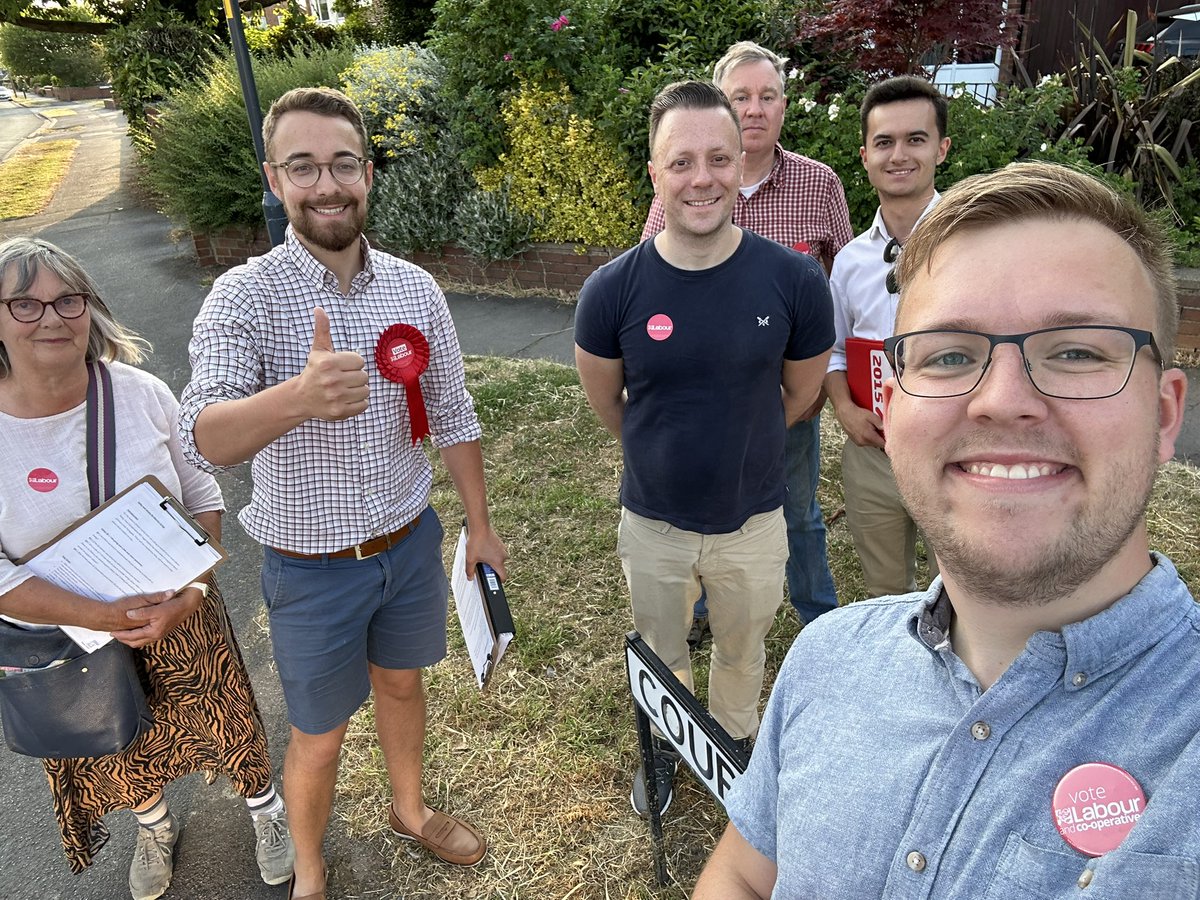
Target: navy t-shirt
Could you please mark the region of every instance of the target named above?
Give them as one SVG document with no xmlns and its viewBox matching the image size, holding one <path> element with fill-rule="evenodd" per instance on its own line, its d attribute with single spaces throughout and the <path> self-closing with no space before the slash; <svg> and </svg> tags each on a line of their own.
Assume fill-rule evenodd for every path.
<svg viewBox="0 0 1200 900">
<path fill-rule="evenodd" d="M 584 350 L 599 357 L 622 360 L 627 399 L 622 426 L 624 458 L 621 503 L 631 511 L 696 533 L 721 534 L 738 530 L 750 516 L 777 508 L 783 503 L 785 422 L 781 391 L 782 361 L 807 359 L 827 351 L 833 344 L 832 304 L 826 276 L 815 259 L 744 230 L 734 255 L 715 267 L 695 272 L 668 265 L 649 239 L 592 273 L 580 292 L 575 321 L 575 342 Z"/>
</svg>

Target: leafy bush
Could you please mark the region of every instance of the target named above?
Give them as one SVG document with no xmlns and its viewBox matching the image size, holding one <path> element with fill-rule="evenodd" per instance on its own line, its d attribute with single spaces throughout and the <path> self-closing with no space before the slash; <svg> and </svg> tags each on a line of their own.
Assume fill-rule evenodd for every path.
<svg viewBox="0 0 1200 900">
<path fill-rule="evenodd" d="M 456 242 L 473 255 L 486 260 L 498 260 L 511 258 L 529 247 L 534 225 L 533 219 L 521 212 L 511 203 L 507 182 L 494 191 L 478 189 L 468 193 L 458 207 L 455 218 Z"/>
<path fill-rule="evenodd" d="M 149 9 L 129 24 L 108 32 L 103 39 L 105 58 L 112 76 L 112 86 L 127 120 L 130 132 L 136 142 L 143 143 L 147 140 L 145 106 L 161 100 L 170 92 L 196 77 L 210 63 L 219 46 L 212 33 L 184 20 L 177 10 Z"/>
<path fill-rule="evenodd" d="M 0 26 L 0 58 L 13 76 L 24 78 L 35 84 L 55 84 L 81 87 L 95 85 L 105 80 L 106 74 L 102 49 L 95 35 L 41 31 L 9 24 Z M 95 22 L 95 17 L 83 7 L 71 6 L 64 9 L 45 9 L 42 14 L 43 18 L 77 22 Z"/>
<path fill-rule="evenodd" d="M 443 245 L 456 240 L 455 217 L 460 199 L 471 179 L 453 152 L 445 152 L 448 146 L 436 146 L 405 154 L 390 162 L 374 181 L 369 209 L 369 225 L 384 245 L 403 254 L 418 250 L 440 252 Z"/>
<path fill-rule="evenodd" d="M 498 166 L 476 171 L 475 177 L 483 189 L 496 191 L 507 185 L 511 204 L 537 222 L 533 233 L 536 240 L 567 242 L 616 247 L 629 246 L 638 239 L 641 221 L 630 199 L 632 187 L 624 173 L 624 166 L 614 146 L 599 135 L 592 122 L 571 112 L 571 94 L 565 86 L 554 90 L 525 83 L 518 94 L 505 104 L 502 115 L 506 125 L 505 136 L 510 149 L 501 154 Z"/>
<path fill-rule="evenodd" d="M 1195 95 L 1200 82 L 1200 68 L 1182 63 L 1177 57 L 1158 58 L 1133 49 L 1137 16 L 1132 10 L 1126 17 L 1126 40 L 1123 58 L 1114 64 L 1102 44 L 1081 27 L 1086 42 L 1075 65 L 1067 70 L 1065 78 L 1072 94 L 1064 136 L 1078 139 L 1088 148 L 1092 161 L 1110 174 L 1122 177 L 1131 185 L 1138 200 L 1151 208 L 1162 204 L 1175 213 L 1174 188 L 1181 180 L 1180 161 L 1194 158 L 1200 150 L 1200 142 L 1191 132 L 1190 112 L 1181 115 L 1177 103 Z"/>
<path fill-rule="evenodd" d="M 288 0 L 278 25 L 262 28 L 248 24 L 244 26 L 248 48 L 260 56 L 270 56 L 285 58 L 319 48 L 329 49 L 354 42 L 349 34 L 343 35 L 337 28 L 319 23 L 295 0 Z"/>
<path fill-rule="evenodd" d="M 439 0 L 435 8 L 435 18 L 428 43 L 445 65 L 447 74 L 441 94 L 451 118 L 451 128 L 460 136 L 466 155 L 463 163 L 470 169 L 493 164 L 503 149 L 501 108 L 506 99 L 518 88 L 519 79 L 566 84 L 574 88 L 602 90 L 617 77 L 608 71 L 605 56 L 596 43 L 604 30 L 606 4 L 591 0 L 576 8 L 563 8 L 558 0 Z"/>
<path fill-rule="evenodd" d="M 393 159 L 407 152 L 421 150 L 431 146 L 437 133 L 448 126 L 437 100 L 437 92 L 444 78 L 444 68 L 432 51 L 412 45 L 404 47 L 377 48 L 361 53 L 342 77 L 346 92 L 360 108 L 378 160 Z"/>
<path fill-rule="evenodd" d="M 152 142 L 144 154 L 146 180 L 159 197 L 164 212 L 199 232 L 214 232 L 231 225 L 258 227 L 263 222 L 261 175 L 250 134 L 237 73 L 230 53 L 217 57 L 200 78 L 173 91 L 151 133 Z M 338 85 L 338 74 L 350 66 L 354 56 L 349 49 L 315 49 L 277 60 L 261 60 L 254 69 L 262 111 L 281 95 L 295 86 Z"/>
<path fill-rule="evenodd" d="M 668 51 L 661 60 L 634 68 L 614 94 L 605 103 L 600 121 L 605 136 L 614 143 L 624 164 L 626 177 L 632 186 L 632 198 L 643 222 L 653 199 L 653 187 L 645 164 L 649 158 L 648 137 L 648 112 L 652 100 L 661 89 L 672 82 L 687 79 L 706 79 L 712 72 L 693 62 L 677 47 Z"/>
<path fill-rule="evenodd" d="M 376 6 L 381 12 L 379 27 L 382 32 L 382 36 L 389 44 L 400 45 L 413 42 L 424 42 L 434 20 L 434 0 L 378 0 Z"/>
</svg>

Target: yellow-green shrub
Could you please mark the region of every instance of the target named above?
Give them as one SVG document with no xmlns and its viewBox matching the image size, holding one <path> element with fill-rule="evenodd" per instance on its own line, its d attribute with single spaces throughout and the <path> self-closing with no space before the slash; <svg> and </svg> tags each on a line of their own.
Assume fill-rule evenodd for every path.
<svg viewBox="0 0 1200 900">
<path fill-rule="evenodd" d="M 498 165 L 474 172 L 478 182 L 483 189 L 495 192 L 507 183 L 509 202 L 537 222 L 532 236 L 538 241 L 575 242 L 596 246 L 622 247 L 634 244 L 640 232 L 640 219 L 631 201 L 632 189 L 623 163 L 613 145 L 599 133 L 592 122 L 571 112 L 571 94 L 565 86 L 550 88 L 523 82 L 518 93 L 504 104 L 502 115 L 506 126 L 505 141 L 508 149 L 501 154 Z"/>
</svg>

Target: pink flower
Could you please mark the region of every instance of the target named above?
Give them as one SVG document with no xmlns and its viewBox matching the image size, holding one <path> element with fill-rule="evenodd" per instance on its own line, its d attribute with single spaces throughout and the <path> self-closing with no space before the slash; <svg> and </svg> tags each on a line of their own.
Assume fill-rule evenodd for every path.
<svg viewBox="0 0 1200 900">
<path fill-rule="evenodd" d="M 511 53 L 505 53 L 503 56 L 503 60 L 506 61 L 512 61 L 513 57 Z"/>
<path fill-rule="evenodd" d="M 560 15 L 560 17 L 551 24 L 551 31 L 557 32 L 568 25 L 569 25 L 569 18 L 565 15 Z"/>
</svg>

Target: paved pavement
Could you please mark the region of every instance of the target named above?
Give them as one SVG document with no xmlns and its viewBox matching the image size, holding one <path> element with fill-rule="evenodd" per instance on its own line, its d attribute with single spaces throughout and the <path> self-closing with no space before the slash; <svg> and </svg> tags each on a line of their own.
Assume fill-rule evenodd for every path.
<svg viewBox="0 0 1200 900">
<path fill-rule="evenodd" d="M 69 174 L 47 210 L 36 216 L 0 224 L 0 238 L 33 232 L 64 247 L 80 260 L 99 285 L 120 319 L 153 342 L 155 351 L 146 366 L 178 392 L 189 377 L 186 348 L 192 322 L 216 272 L 197 267 L 188 236 L 178 233 L 167 219 L 138 203 L 130 189 L 132 151 L 126 138 L 124 117 L 97 102 L 57 103 L 43 111 L 53 113 L 33 141 L 68 135 L 81 141 Z M 113 837 L 86 872 L 74 877 L 64 862 L 39 762 L 0 749 L 0 779 L 5 796 L 0 808 L 0 898 L 7 900 L 120 900 L 129 896 L 126 879 L 135 834 L 131 816 L 121 812 L 106 818 Z M 198 775 L 176 781 L 166 792 L 184 827 L 177 853 L 176 875 L 166 898 L 264 900 L 286 896 L 285 887 L 267 887 L 259 880 L 253 854 L 253 835 L 243 805 L 224 778 L 208 787 Z M 549 299 L 514 299 L 453 295 L 450 302 L 465 353 L 572 360 L 572 307 Z M 258 581 L 261 553 L 228 514 L 224 542 L 232 557 L 221 573 L 222 584 L 268 730 L 272 758 L 278 773 L 288 733 L 282 697 L 271 663 L 269 640 L 256 617 L 262 609 Z M 388 888 L 393 851 L 381 839 L 351 840 L 335 818 L 326 845 L 332 897 L 401 900 Z M 239 509 L 249 499 L 249 467 L 242 467 L 221 479 L 229 510 Z"/>
<path fill-rule="evenodd" d="M 34 232 L 64 247 L 83 261 L 121 320 L 151 340 L 156 350 L 146 367 L 179 391 L 188 378 L 186 344 L 193 319 L 215 273 L 198 268 L 188 238 L 157 213 L 139 204 L 129 188 L 132 156 L 122 115 L 95 101 L 47 104 L 45 126 L 32 140 L 70 135 L 82 143 L 57 197 L 41 215 L 0 224 L 0 237 Z M 72 877 L 62 857 L 44 783 L 38 762 L 0 750 L 0 781 L 5 787 L 5 802 L 0 805 L 0 897 L 10 900 L 118 900 L 128 896 L 125 879 L 133 843 L 133 824 L 128 813 L 109 816 L 112 839 L 86 873 Z M 268 888 L 258 880 L 252 849 L 252 832 L 241 802 L 224 779 L 210 787 L 197 775 L 168 787 L 168 797 L 185 826 L 178 849 L 175 882 L 166 898 L 266 900 L 285 896 L 284 887 Z M 455 294 L 448 298 L 465 353 L 572 361 L 572 308 L 547 298 L 517 299 Z M 271 666 L 269 640 L 256 618 L 261 606 L 258 584 L 260 553 L 228 515 L 224 541 L 233 559 L 222 571 L 222 583 L 268 729 L 272 755 L 278 771 L 287 734 L 281 694 Z M 351 840 L 335 818 L 327 842 L 332 897 L 401 900 L 387 888 L 392 854 L 380 840 Z M 1192 370 L 1188 429 L 1180 445 L 1181 456 L 1200 464 L 1200 382 Z M 221 479 L 230 510 L 240 509 L 249 496 L 249 472 L 244 466 Z"/>
</svg>

